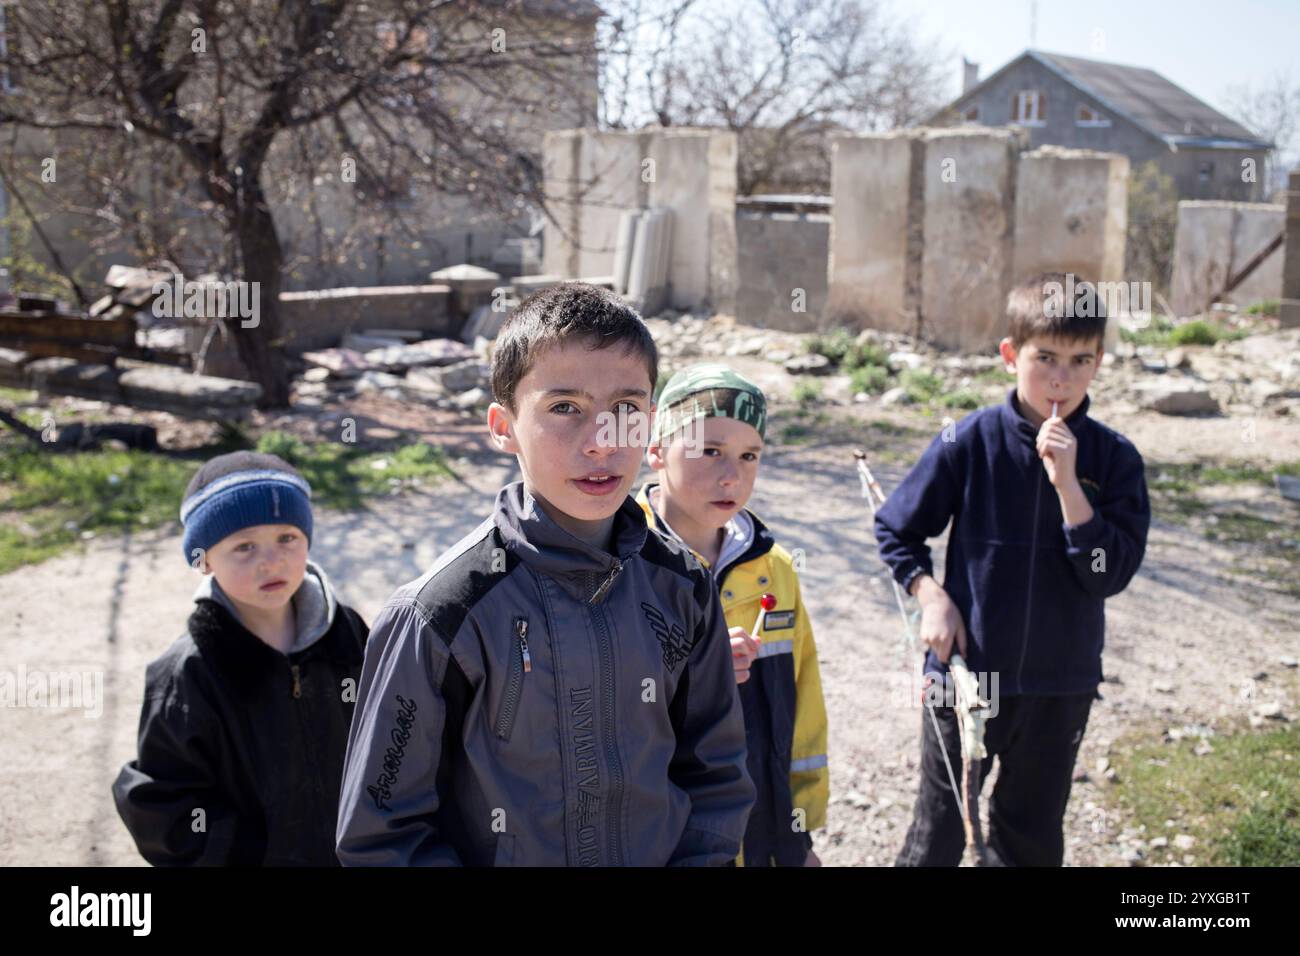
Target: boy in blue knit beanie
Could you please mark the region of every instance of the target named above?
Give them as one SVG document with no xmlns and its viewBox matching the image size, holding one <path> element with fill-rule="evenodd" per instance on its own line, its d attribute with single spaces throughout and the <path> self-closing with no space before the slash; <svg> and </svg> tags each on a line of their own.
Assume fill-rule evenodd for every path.
<svg viewBox="0 0 1300 956">
<path fill-rule="evenodd" d="M 156 865 L 336 865 L 334 833 L 344 754 L 368 629 L 356 612 L 339 603 L 323 570 L 307 558 L 313 526 L 309 484 L 293 467 L 274 455 L 240 452 L 216 457 L 199 468 L 187 489 L 180 509 L 185 560 L 204 575 L 185 634 L 148 667 L 139 735 L 139 755 L 123 768 L 112 788 L 119 813 L 145 858 Z"/>
</svg>

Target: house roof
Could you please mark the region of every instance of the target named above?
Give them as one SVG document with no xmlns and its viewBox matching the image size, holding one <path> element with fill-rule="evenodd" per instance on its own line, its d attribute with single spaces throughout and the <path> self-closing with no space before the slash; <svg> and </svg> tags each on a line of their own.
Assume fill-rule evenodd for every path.
<svg viewBox="0 0 1300 956">
<path fill-rule="evenodd" d="M 1205 148 L 1270 149 L 1273 145 L 1157 73 L 1148 69 L 1033 50 L 1027 50 L 953 102 L 952 107 L 971 97 L 1012 66 L 1027 58 L 1034 60 L 1089 96 L 1105 109 L 1123 117 L 1173 147 L 1185 146 Z"/>
</svg>

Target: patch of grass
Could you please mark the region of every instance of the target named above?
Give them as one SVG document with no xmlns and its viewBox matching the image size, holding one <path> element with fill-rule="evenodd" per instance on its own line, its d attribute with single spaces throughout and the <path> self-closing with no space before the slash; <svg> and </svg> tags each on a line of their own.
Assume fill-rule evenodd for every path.
<svg viewBox="0 0 1300 956">
<path fill-rule="evenodd" d="M 905 389 L 912 402 L 919 404 L 926 404 L 938 398 L 944 386 L 941 378 L 930 372 L 919 369 L 905 369 L 899 376 L 900 385 Z"/>
<path fill-rule="evenodd" d="M 1275 540 L 1281 535 L 1285 526 L 1276 521 L 1245 512 L 1237 511 L 1215 511 L 1216 520 L 1205 532 L 1207 538 L 1238 544 L 1258 544 Z"/>
<path fill-rule="evenodd" d="M 870 394 L 878 394 L 885 390 L 889 381 L 889 373 L 887 368 L 879 365 L 869 365 L 854 369 L 850 374 L 851 389 L 854 393 L 863 392 Z"/>
<path fill-rule="evenodd" d="M 1145 826 L 1145 837 L 1168 836 L 1170 846 L 1151 850 L 1153 862 L 1181 861 L 1184 852 L 1191 852 L 1198 864 L 1232 866 L 1300 866 L 1300 724 L 1290 723 L 1275 729 L 1232 733 L 1209 738 L 1213 752 L 1197 757 L 1193 738 L 1167 743 L 1144 743 L 1122 751 L 1113 759 L 1120 780 L 1108 793 L 1135 826 Z M 1179 832 L 1196 837 L 1194 850 L 1185 851 L 1172 845 Z M 1175 827 L 1165 827 L 1165 820 L 1175 820 Z"/>
<path fill-rule="evenodd" d="M 0 574 L 49 558 L 76 544 L 87 531 L 96 534 L 159 527 L 175 521 L 184 490 L 202 460 L 131 450 L 105 450 L 74 453 L 56 453 L 39 449 L 20 439 L 0 441 Z M 363 507 L 366 496 L 393 493 L 426 481 L 431 483 L 453 473 L 441 449 L 419 442 L 388 452 L 366 452 L 339 442 L 308 443 L 275 431 L 261 437 L 257 449 L 279 455 L 300 469 L 313 487 L 313 502 L 319 506 L 347 510 Z M 238 435 L 226 436 L 236 446 Z"/>
<path fill-rule="evenodd" d="M 801 405 L 807 405 L 819 401 L 822 397 L 822 386 L 820 382 L 807 377 L 801 377 L 795 384 L 792 394 L 793 400 Z"/>
<path fill-rule="evenodd" d="M 979 394 L 967 388 L 958 390 L 941 396 L 938 403 L 943 407 L 949 409 L 968 410 L 974 410 L 984 404 Z"/>
<path fill-rule="evenodd" d="M 1300 476 L 1300 462 L 1285 463 L 1274 468 L 1263 468 L 1253 463 L 1228 461 L 1223 463 L 1201 462 L 1175 463 L 1152 463 L 1147 466 L 1148 483 L 1158 490 L 1184 493 L 1192 491 L 1197 487 L 1221 484 L 1253 483 L 1272 486 L 1274 474 Z"/>
<path fill-rule="evenodd" d="M 37 393 L 35 390 L 23 389 L 17 389 L 6 387 L 0 387 L 0 402 L 9 405 L 23 404 L 28 403 L 34 400 Z"/>
<path fill-rule="evenodd" d="M 281 432 L 271 432 L 262 436 L 257 445 L 258 451 L 279 455 L 300 471 L 312 486 L 314 503 L 342 510 L 352 510 L 362 507 L 366 496 L 385 492 L 424 480 L 434 481 L 453 474 L 441 450 L 424 443 L 418 443 L 385 453 L 365 452 L 349 444 L 338 442 L 306 443 L 295 437 Z"/>
<path fill-rule="evenodd" d="M 838 327 L 829 331 L 812 335 L 805 340 L 804 347 L 810 353 L 821 354 L 845 371 L 850 373 L 859 369 L 878 367 L 888 371 L 888 355 L 881 345 L 870 341 L 858 342 L 857 333 L 843 327 Z"/>
<path fill-rule="evenodd" d="M 1142 328 L 1121 328 L 1120 335 L 1121 340 L 1136 345 L 1167 345 L 1175 324 L 1165 315 L 1153 315 L 1150 322 Z"/>
<path fill-rule="evenodd" d="M 832 362 L 838 364 L 842 363 L 846 354 L 856 345 L 856 337 L 849 329 L 842 327 L 838 327 L 828 331 L 816 333 L 807 337 L 804 341 L 804 348 L 809 353 L 823 355 Z"/>
<path fill-rule="evenodd" d="M 1242 573 L 1254 579 L 1266 590 L 1300 596 L 1300 550 L 1294 543 L 1300 536 L 1296 528 L 1294 506 L 1274 496 L 1274 474 L 1300 475 L 1300 462 L 1287 463 L 1273 468 L 1264 468 L 1249 462 L 1229 461 L 1220 463 L 1152 463 L 1148 465 L 1147 476 L 1153 514 L 1159 519 L 1176 524 L 1192 524 L 1206 540 L 1232 546 L 1243 559 Z M 1268 509 L 1264 514 L 1241 509 L 1233 504 L 1218 502 L 1202 491 L 1215 486 L 1253 484 L 1268 491 L 1260 503 Z"/>
<path fill-rule="evenodd" d="M 1006 386 L 1014 381 L 1014 376 L 1006 372 L 1004 368 L 984 368 L 972 376 L 972 383 L 981 386 L 995 385 Z"/>
<path fill-rule="evenodd" d="M 1250 334 L 1250 329 L 1230 327 L 1221 320 L 1196 319 L 1182 323 L 1177 323 L 1165 316 L 1156 315 L 1144 329 L 1121 329 L 1121 339 L 1136 345 L 1148 345 L 1160 347 L 1187 345 L 1212 345 L 1220 341 L 1230 341 L 1244 338 Z"/>
<path fill-rule="evenodd" d="M 1244 310 L 1246 314 L 1253 315 L 1258 315 L 1277 316 L 1280 312 L 1280 300 L 1276 299 L 1267 299 L 1252 304 Z"/>
<path fill-rule="evenodd" d="M 809 441 L 827 428 L 831 423 L 831 415 L 824 410 L 813 411 L 802 406 L 793 412 L 795 421 L 785 425 L 781 431 L 781 442 L 788 444 L 799 444 Z"/>
<path fill-rule="evenodd" d="M 175 519 L 181 496 L 198 464 L 133 450 L 66 454 L 50 453 L 22 443 L 4 449 L 0 454 L 0 573 L 50 557 L 79 540 L 83 532 L 99 533 L 154 527 Z"/>
</svg>

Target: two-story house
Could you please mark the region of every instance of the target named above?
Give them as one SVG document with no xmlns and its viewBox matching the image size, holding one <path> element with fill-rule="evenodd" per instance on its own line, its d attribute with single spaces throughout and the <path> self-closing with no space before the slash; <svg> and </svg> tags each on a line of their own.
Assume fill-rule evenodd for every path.
<svg viewBox="0 0 1300 956">
<path fill-rule="evenodd" d="M 1151 159 L 1173 179 L 1179 198 L 1261 201 L 1265 193 L 1264 158 L 1273 145 L 1150 69 L 1028 50 L 980 82 L 976 80 L 974 65 L 967 62 L 962 94 L 923 125 L 979 124 L 989 126 L 1020 125 L 1028 130 L 1031 148 L 1047 144 L 1120 153 L 1129 157 L 1134 170 Z"/>
</svg>

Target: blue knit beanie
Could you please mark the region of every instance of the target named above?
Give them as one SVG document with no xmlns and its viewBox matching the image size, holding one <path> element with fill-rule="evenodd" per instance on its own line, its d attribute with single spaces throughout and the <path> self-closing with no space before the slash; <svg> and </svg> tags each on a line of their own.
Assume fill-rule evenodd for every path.
<svg viewBox="0 0 1300 956">
<path fill-rule="evenodd" d="M 300 528 L 310 544 L 313 525 L 309 485 L 299 472 L 278 456 L 254 452 L 242 451 L 215 457 L 201 466 L 188 485 L 180 509 L 180 519 L 184 528 L 183 549 L 187 563 L 194 564 L 200 551 L 204 553 L 227 536 L 249 527 L 265 524 L 286 524 Z"/>
</svg>

